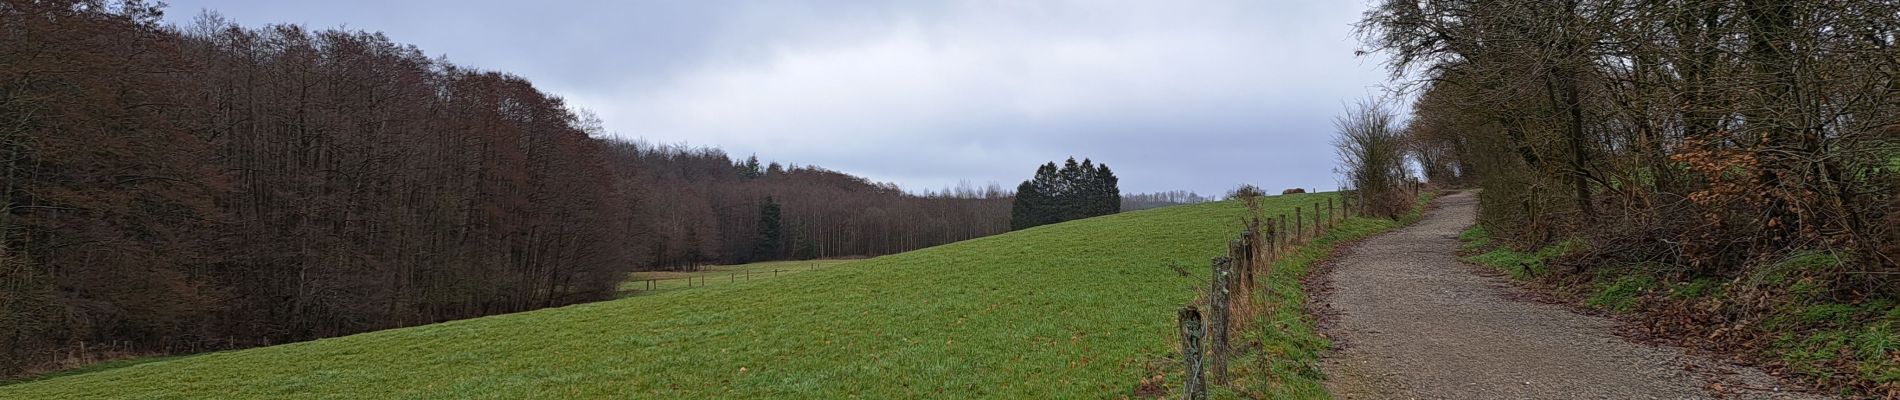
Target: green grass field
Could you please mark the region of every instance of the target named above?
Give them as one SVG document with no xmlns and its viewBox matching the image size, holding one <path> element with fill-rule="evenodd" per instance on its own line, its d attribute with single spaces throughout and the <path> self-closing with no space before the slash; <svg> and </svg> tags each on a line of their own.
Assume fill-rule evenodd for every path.
<svg viewBox="0 0 1900 400">
<path fill-rule="evenodd" d="M 569 397 L 701 398 L 1099 398 L 1129 395 L 1144 377 L 1177 372 L 1174 311 L 1195 297 L 1210 257 L 1222 254 L 1246 210 L 1233 201 L 1133 212 L 1037 228 L 786 275 L 558 308 L 245 350 L 198 355 L 0 387 L 0 398 L 62 399 L 135 398 L 536 398 Z M 1299 374 L 1291 384 L 1275 377 L 1252 380 L 1270 396 L 1313 396 L 1317 389 L 1316 346 L 1324 348 L 1297 307 L 1304 298 L 1292 276 L 1305 269 L 1275 268 L 1277 307 L 1290 311 L 1275 318 L 1285 332 L 1266 333 L 1273 374 Z M 1328 248 L 1347 234 L 1361 236 L 1396 225 L 1392 222 L 1355 219 L 1321 240 Z M 1325 200 L 1329 193 L 1264 198 L 1268 215 Z M 1316 249 L 1284 262 L 1306 265 L 1324 250 Z M 1179 277 L 1169 265 L 1184 266 L 1196 276 Z"/>
</svg>

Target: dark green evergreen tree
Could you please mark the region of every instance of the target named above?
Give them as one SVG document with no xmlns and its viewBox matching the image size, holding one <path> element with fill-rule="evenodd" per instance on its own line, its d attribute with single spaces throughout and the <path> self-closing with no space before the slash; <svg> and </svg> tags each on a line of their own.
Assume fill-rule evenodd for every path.
<svg viewBox="0 0 1900 400">
<path fill-rule="evenodd" d="M 1104 163 L 1099 165 L 1087 159 L 1079 162 L 1070 157 L 1060 168 L 1053 162 L 1040 166 L 1033 178 L 1019 185 L 1012 210 L 1012 231 L 1053 223 L 1116 213 L 1120 210 L 1120 194 L 1117 180 Z"/>
<path fill-rule="evenodd" d="M 1053 223 L 1081 218 L 1084 213 L 1077 195 L 1081 188 L 1081 183 L 1085 178 L 1080 171 L 1079 163 L 1072 157 L 1066 160 L 1056 175 L 1058 182 L 1056 191 L 1051 196 L 1055 202 L 1054 219 L 1045 223 Z"/>
<path fill-rule="evenodd" d="M 1018 188 L 1012 205 L 1011 224 L 1011 230 L 1018 230 L 1024 229 L 1042 224 L 1042 217 L 1036 213 L 1042 211 L 1043 196 L 1031 181 L 1024 181 Z"/>
<path fill-rule="evenodd" d="M 1105 215 L 1117 213 L 1121 210 L 1122 197 L 1118 187 L 1118 180 L 1106 164 L 1099 164 L 1094 174 L 1094 194 L 1096 206 L 1092 213 L 1094 215 Z"/>
<path fill-rule="evenodd" d="M 753 179 L 761 177 L 765 175 L 765 171 L 756 155 L 752 155 L 743 162 L 734 166 L 740 176 L 749 179 Z"/>
<path fill-rule="evenodd" d="M 781 206 L 768 196 L 760 206 L 760 214 L 758 226 L 758 242 L 753 255 L 755 260 L 774 260 L 782 258 L 785 240 L 781 217 Z"/>
</svg>

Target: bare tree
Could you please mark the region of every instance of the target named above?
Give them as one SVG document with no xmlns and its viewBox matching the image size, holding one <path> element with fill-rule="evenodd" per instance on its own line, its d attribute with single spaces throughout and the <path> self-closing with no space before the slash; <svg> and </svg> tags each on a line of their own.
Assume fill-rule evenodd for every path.
<svg viewBox="0 0 1900 400">
<path fill-rule="evenodd" d="M 1356 104 L 1348 106 L 1344 114 L 1335 118 L 1337 133 L 1334 142 L 1341 166 L 1352 187 L 1351 197 L 1361 204 L 1360 210 L 1369 215 L 1383 217 L 1395 217 L 1407 209 L 1410 203 L 1399 188 L 1408 179 L 1404 164 L 1405 147 L 1396 122 L 1397 115 L 1384 104 L 1373 100 L 1364 100 Z"/>
</svg>

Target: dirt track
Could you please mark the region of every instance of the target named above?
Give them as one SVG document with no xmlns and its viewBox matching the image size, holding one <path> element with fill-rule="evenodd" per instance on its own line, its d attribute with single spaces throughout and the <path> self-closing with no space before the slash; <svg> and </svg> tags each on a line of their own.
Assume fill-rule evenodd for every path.
<svg viewBox="0 0 1900 400">
<path fill-rule="evenodd" d="M 1685 354 L 1681 349 L 1632 342 L 1614 334 L 1614 320 L 1581 314 L 1563 306 L 1533 302 L 1506 279 L 1482 275 L 1456 259 L 1457 235 L 1475 220 L 1476 196 L 1466 193 L 1441 197 L 1437 208 L 1415 225 L 1365 240 L 1346 250 L 1320 284 L 1328 286 L 1318 300 L 1318 311 L 1326 316 L 1323 330 L 1339 346 L 1324 361 L 1329 390 L 1339 399 L 1599 399 L 1822 398 L 1784 392 L 1772 377 L 1752 368 L 1738 367 Z"/>
</svg>

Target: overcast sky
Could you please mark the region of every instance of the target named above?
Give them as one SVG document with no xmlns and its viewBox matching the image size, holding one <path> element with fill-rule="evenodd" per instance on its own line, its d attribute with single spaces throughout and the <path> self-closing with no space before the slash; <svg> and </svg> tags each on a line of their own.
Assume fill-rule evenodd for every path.
<svg viewBox="0 0 1900 400">
<path fill-rule="evenodd" d="M 944 1 L 940 2 L 772 1 L 357 1 L 171 0 L 167 20 L 183 25 L 208 9 L 246 26 L 290 22 L 315 27 L 378 31 L 461 65 L 514 73 L 602 118 L 608 130 L 621 137 L 719 147 L 738 158 L 755 153 L 762 159 L 830 168 L 917 190 L 942 188 L 962 180 L 1002 183 L 1011 188 L 1044 162 L 1075 156 L 1106 162 L 1117 172 L 1124 193 L 1185 189 L 1216 195 L 1244 181 L 1268 188 L 1336 186 L 1331 120 L 1349 101 L 1382 94 L 1380 59 L 1355 57 L 1350 25 L 1364 8 L 1363 1 Z"/>
</svg>

